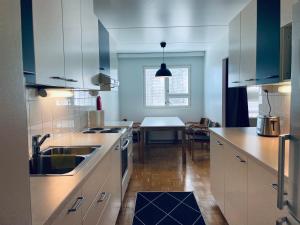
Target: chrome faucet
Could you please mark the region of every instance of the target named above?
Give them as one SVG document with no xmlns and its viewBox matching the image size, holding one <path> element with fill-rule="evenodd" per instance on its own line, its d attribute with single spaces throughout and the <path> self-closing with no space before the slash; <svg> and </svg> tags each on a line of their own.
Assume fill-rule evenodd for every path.
<svg viewBox="0 0 300 225">
<path fill-rule="evenodd" d="M 33 168 L 35 168 L 38 172 L 40 169 L 40 156 L 41 154 L 40 149 L 41 145 L 45 142 L 46 139 L 50 137 L 50 134 L 47 134 L 42 137 L 42 138 L 41 137 L 41 135 L 37 135 L 32 137 L 32 152 L 33 152 L 32 156 Z M 39 140 L 40 138 L 42 140 Z"/>
</svg>

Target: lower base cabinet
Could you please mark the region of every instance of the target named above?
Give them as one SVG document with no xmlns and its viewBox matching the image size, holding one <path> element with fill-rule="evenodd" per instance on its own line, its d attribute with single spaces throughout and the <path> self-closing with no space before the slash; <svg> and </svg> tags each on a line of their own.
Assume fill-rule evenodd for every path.
<svg viewBox="0 0 300 225">
<path fill-rule="evenodd" d="M 119 211 L 121 207 L 121 157 L 120 144 L 116 144 L 99 163 L 83 184 L 75 194 L 71 196 L 69 201 L 51 225 L 115 225 Z"/>
<path fill-rule="evenodd" d="M 52 224 L 53 225 L 81 225 L 82 212 L 81 207 L 82 204 L 84 200 L 80 189 L 76 194 L 72 195 L 71 199 L 66 205 L 61 212 L 57 217 Z"/>
<path fill-rule="evenodd" d="M 243 155 L 233 149 L 225 149 L 225 160 L 226 164 L 225 175 L 225 216 L 227 220 L 230 225 L 247 225 L 247 158 Z"/>
<path fill-rule="evenodd" d="M 257 161 L 248 157 L 240 150 L 217 135 L 212 134 L 210 148 L 211 160 L 210 164 L 211 170 L 210 176 L 211 182 L 211 190 L 216 199 L 216 201 L 227 221 L 229 225 L 275 225 L 277 219 L 287 214 L 287 212 L 277 210 L 277 176 L 273 173 L 264 167 Z"/>
</svg>

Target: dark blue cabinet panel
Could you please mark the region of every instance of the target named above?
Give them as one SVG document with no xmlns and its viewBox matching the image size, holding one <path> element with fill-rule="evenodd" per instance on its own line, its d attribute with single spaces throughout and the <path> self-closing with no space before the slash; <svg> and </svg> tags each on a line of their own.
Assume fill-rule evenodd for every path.
<svg viewBox="0 0 300 225">
<path fill-rule="evenodd" d="M 263 84 L 276 83 L 280 81 L 280 0 L 258 0 L 257 9 L 257 67 L 256 72 L 257 84 Z"/>
<path fill-rule="evenodd" d="M 32 6 L 32 1 L 30 0 L 21 0 L 21 17 L 22 39 L 22 43 L 23 65 L 23 69 L 26 82 L 27 85 L 34 84 L 35 84 L 36 80 L 35 72 L 35 63 L 34 46 L 33 27 Z"/>
<path fill-rule="evenodd" d="M 98 24 L 99 28 L 99 47 L 100 71 L 108 75 L 110 74 L 110 46 L 109 37 L 109 33 L 102 23 L 99 20 Z"/>
</svg>

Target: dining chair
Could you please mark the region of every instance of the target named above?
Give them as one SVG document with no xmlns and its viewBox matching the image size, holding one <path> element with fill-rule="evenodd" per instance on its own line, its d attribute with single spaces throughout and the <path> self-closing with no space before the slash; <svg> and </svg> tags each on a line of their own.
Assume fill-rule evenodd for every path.
<svg viewBox="0 0 300 225">
<path fill-rule="evenodd" d="M 193 131 L 190 136 L 189 141 L 189 149 L 191 156 L 192 160 L 194 160 L 194 144 L 196 143 L 200 143 L 201 145 L 201 149 L 204 149 L 204 145 L 206 145 L 208 148 L 209 150 L 210 137 L 210 133 L 209 128 L 217 127 L 221 127 L 219 123 L 210 121 L 208 126 L 206 129 L 202 128 L 198 129 L 193 129 Z"/>
</svg>

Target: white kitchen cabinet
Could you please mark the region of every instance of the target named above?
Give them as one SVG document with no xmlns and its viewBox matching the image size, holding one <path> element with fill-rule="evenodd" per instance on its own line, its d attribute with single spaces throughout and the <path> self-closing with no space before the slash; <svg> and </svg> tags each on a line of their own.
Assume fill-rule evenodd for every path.
<svg viewBox="0 0 300 225">
<path fill-rule="evenodd" d="M 229 47 L 230 45 L 229 54 L 229 74 L 228 85 L 229 87 L 233 87 L 240 86 L 240 68 L 241 48 L 241 18 L 240 13 L 230 22 L 229 29 Z"/>
<path fill-rule="evenodd" d="M 226 163 L 225 176 L 225 216 L 227 220 L 230 225 L 247 225 L 247 158 L 242 154 L 234 149 L 235 148 L 229 147 L 231 148 L 225 150 L 225 158 Z"/>
<path fill-rule="evenodd" d="M 255 225 L 259 224 L 268 225 L 272 225 L 276 224 L 276 219 L 280 217 L 279 211 L 277 208 L 277 193 L 276 189 L 277 177 L 265 169 L 252 160 L 248 160 L 248 225 Z"/>
<path fill-rule="evenodd" d="M 81 35 L 81 0 L 62 0 L 63 16 L 63 26 L 64 48 L 65 72 L 66 83 L 66 87 L 83 88 L 82 64 Z"/>
<path fill-rule="evenodd" d="M 292 22 L 292 9 L 294 1 L 295 0 L 281 0 L 281 27 L 282 27 Z"/>
<path fill-rule="evenodd" d="M 32 8 L 34 39 L 35 72 L 36 76 L 36 84 L 52 86 L 58 86 L 65 87 L 64 64 L 64 48 L 63 33 L 62 4 L 61 0 L 32 0 Z"/>
<path fill-rule="evenodd" d="M 106 180 L 108 175 L 107 171 L 109 171 L 111 160 L 111 154 L 108 154 L 102 159 L 100 164 L 96 167 L 94 171 L 82 186 L 82 192 L 85 199 L 85 200 L 82 207 L 83 211 L 83 216 L 85 217 L 89 215 L 86 215 L 89 209 L 90 205 L 91 205 L 100 189 L 104 184 Z"/>
<path fill-rule="evenodd" d="M 240 86 L 247 85 L 252 85 L 256 83 L 256 60 L 257 38 L 257 0 L 252 0 L 245 8 L 241 13 L 241 44 L 240 67 Z"/>
<path fill-rule="evenodd" d="M 224 145 L 225 143 L 215 135 L 211 133 L 210 150 L 210 159 L 212 163 L 210 165 L 210 176 L 211 190 L 216 200 L 219 207 L 223 214 L 225 214 L 225 167 L 226 163 L 225 158 L 225 150 L 226 150 Z"/>
<path fill-rule="evenodd" d="M 82 196 L 81 191 L 80 189 L 76 194 L 72 195 L 73 196 L 69 198 L 71 199 L 66 205 L 59 215 L 52 224 L 53 225 L 81 225 L 82 220 L 81 209 L 82 201 L 83 203 L 84 199 Z"/>
<path fill-rule="evenodd" d="M 98 80 L 98 75 L 100 70 L 99 59 L 99 40 L 98 23 L 98 19 L 94 12 L 93 4 L 93 0 L 81 0 L 81 15 L 82 37 L 82 57 L 83 66 L 82 71 L 84 88 L 89 89 L 100 90 L 100 88 L 97 84 Z"/>
<path fill-rule="evenodd" d="M 110 171 L 111 171 L 105 186 L 104 185 L 103 191 L 110 194 L 110 199 L 108 202 L 104 212 L 102 215 L 98 224 L 105 225 L 111 225 L 116 223 L 117 218 L 119 211 L 121 207 L 121 193 L 122 195 L 121 188 L 121 164 L 111 164 L 110 167 Z M 120 146 L 118 145 L 113 148 L 113 149 L 111 153 L 112 155 L 112 160 L 115 161 L 121 161 L 121 157 Z"/>
</svg>

